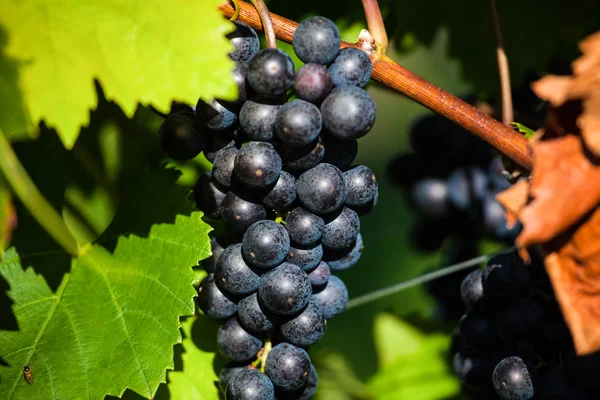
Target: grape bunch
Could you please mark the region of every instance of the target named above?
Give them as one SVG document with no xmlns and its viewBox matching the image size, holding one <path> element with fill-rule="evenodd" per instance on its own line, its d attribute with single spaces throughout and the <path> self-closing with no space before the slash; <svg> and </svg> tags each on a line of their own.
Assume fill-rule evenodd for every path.
<svg viewBox="0 0 600 400">
<path fill-rule="evenodd" d="M 296 72 L 290 56 L 281 50 L 272 48 L 260 49 L 258 37 L 252 28 L 241 22 L 235 22 L 236 31 L 228 36 L 235 48 L 229 57 L 237 62 L 233 77 L 240 88 L 237 101 L 199 101 L 194 108 L 184 107 L 168 116 L 160 130 L 161 145 L 165 154 L 180 160 L 193 158 L 201 152 L 213 163 L 212 169 L 201 176 L 194 188 L 194 197 L 198 207 L 207 217 L 223 222 L 224 236 L 212 238 L 212 256 L 202 263 L 208 275 L 199 286 L 197 303 L 205 315 L 223 322 L 217 333 L 218 348 L 231 362 L 221 371 L 220 382 L 227 399 L 307 399 L 315 393 L 318 377 L 307 350 L 324 336 L 327 321 L 344 311 L 348 298 L 348 291 L 343 281 L 331 273 L 355 266 L 363 251 L 359 217 L 368 213 L 377 202 L 378 186 L 373 172 L 366 166 L 352 164 L 357 154 L 357 139 L 367 134 L 375 123 L 375 104 L 363 88 L 371 77 L 372 65 L 368 56 L 356 48 L 341 49 L 340 33 L 333 22 L 323 17 L 311 17 L 299 25 L 293 38 L 294 52 L 305 64 Z"/>
<path fill-rule="evenodd" d="M 552 400 L 565 399 L 580 400 L 600 398 L 600 383 L 595 376 L 600 367 L 600 358 L 598 354 L 582 357 L 576 357 L 569 330 L 565 323 L 540 257 L 535 257 L 530 265 L 525 265 L 515 250 L 498 254 L 489 259 L 485 268 L 472 271 L 464 279 L 460 287 L 461 298 L 468 310 L 461 318 L 458 331 L 453 344 L 453 364 L 455 373 L 464 386 L 464 392 L 474 399 L 525 400 L 529 399 Z"/>
</svg>

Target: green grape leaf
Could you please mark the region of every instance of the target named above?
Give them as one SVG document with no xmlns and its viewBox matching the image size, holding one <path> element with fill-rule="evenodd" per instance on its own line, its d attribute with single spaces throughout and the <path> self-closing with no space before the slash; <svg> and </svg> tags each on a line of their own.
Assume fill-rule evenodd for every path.
<svg viewBox="0 0 600 400">
<path fill-rule="evenodd" d="M 0 281 L 6 281 L 7 291 L 18 329 L 0 331 L 0 381 L 0 398 L 26 399 L 49 398 L 80 398 L 99 399 L 108 394 L 119 396 L 128 388 L 147 398 L 153 397 L 160 383 L 166 381 L 166 369 L 173 369 L 173 345 L 181 341 L 179 317 L 194 314 L 195 278 L 192 266 L 210 254 L 209 226 L 202 221 L 200 212 L 188 213 L 192 203 L 182 206 L 178 200 L 170 208 L 177 216 L 154 225 L 119 223 L 119 219 L 129 218 L 128 211 L 135 216 L 132 202 L 123 200 L 123 212 L 115 216 L 115 234 L 132 227 L 143 229 L 127 236 L 120 236 L 115 240 L 114 249 L 105 247 L 102 240 L 83 249 L 81 255 L 72 262 L 71 272 L 65 275 L 56 292 L 52 291 L 44 279 L 31 268 L 24 269 L 28 259 L 21 260 L 14 249 L 9 249 L 0 263 Z M 178 174 L 169 170 L 155 173 L 155 178 L 164 185 L 153 193 L 144 192 L 146 204 L 159 198 L 182 197 L 182 190 L 173 183 Z M 28 384 L 23 377 L 23 367 L 27 363 L 34 375 L 34 384 Z M 146 180 L 141 180 L 138 185 L 146 187 Z M 141 218 L 148 220 L 155 217 L 151 214 Z M 170 203 L 162 200 L 159 207 Z M 109 241 L 110 237 L 100 238 Z"/>
<path fill-rule="evenodd" d="M 234 27 L 222 17 L 217 8 L 220 0 L 170 1 L 167 8 L 160 0 L 63 2 L 54 0 L 37 0 L 25 2 L 1 0 L 0 31 L 4 31 L 8 42 L 4 49 L 5 58 L 11 62 L 0 62 L 0 76 L 15 76 L 14 65 L 18 67 L 18 87 L 22 96 L 17 96 L 13 109 L 25 107 L 34 126 L 44 119 L 47 126 L 56 128 L 65 146 L 70 149 L 74 144 L 81 126 L 88 124 L 91 110 L 99 104 L 93 80 L 98 79 L 107 98 L 115 101 L 130 118 L 139 104 L 152 105 L 161 112 L 168 112 L 173 99 L 194 105 L 199 97 L 207 99 L 215 97 L 230 99 L 234 98 L 236 88 L 230 74 L 235 64 L 226 57 L 231 47 L 224 35 Z M 26 127 L 21 112 L 17 121 L 10 121 L 0 117 L 1 128 L 10 134 Z M 0 109 L 14 100 L 3 95 L 0 100 L 6 100 Z"/>
<path fill-rule="evenodd" d="M 517 131 L 521 133 L 528 139 L 534 137 L 535 133 L 536 132 L 522 124 L 515 122 L 510 122 L 509 124 Z"/>
<path fill-rule="evenodd" d="M 427 335 L 419 331 L 409 324 L 390 314 L 385 313 L 378 315 L 374 325 L 375 335 L 375 343 L 380 364 L 380 368 L 376 375 L 368 382 L 368 388 L 376 399 L 389 400 L 434 400 L 451 397 L 459 392 L 459 383 L 449 370 L 447 358 L 447 352 L 450 346 L 449 336 L 436 333 Z"/>
<path fill-rule="evenodd" d="M 352 366 L 344 356 L 334 351 L 326 350 L 322 350 L 310 355 L 311 359 L 315 366 L 318 372 L 319 379 L 317 392 L 315 396 L 317 400 L 350 400 L 373 399 L 364 384 L 356 375 L 352 368 Z"/>
<path fill-rule="evenodd" d="M 183 366 L 182 371 L 171 371 L 168 375 L 169 380 L 168 387 L 171 399 L 206 400 L 219 400 L 219 391 L 215 383 L 218 379 L 213 365 L 216 351 L 216 336 L 217 324 L 204 315 L 198 315 L 197 317 L 189 318 L 182 323 L 184 338 L 182 342 L 184 352 L 182 356 Z"/>
</svg>

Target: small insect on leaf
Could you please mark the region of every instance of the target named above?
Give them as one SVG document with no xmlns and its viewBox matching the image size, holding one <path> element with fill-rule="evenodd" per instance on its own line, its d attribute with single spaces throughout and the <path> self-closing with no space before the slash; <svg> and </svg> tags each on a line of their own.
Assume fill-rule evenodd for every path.
<svg viewBox="0 0 600 400">
<path fill-rule="evenodd" d="M 25 381 L 29 384 L 33 384 L 34 382 L 34 378 L 33 373 L 28 365 L 24 365 L 23 369 L 23 373 Z"/>
</svg>

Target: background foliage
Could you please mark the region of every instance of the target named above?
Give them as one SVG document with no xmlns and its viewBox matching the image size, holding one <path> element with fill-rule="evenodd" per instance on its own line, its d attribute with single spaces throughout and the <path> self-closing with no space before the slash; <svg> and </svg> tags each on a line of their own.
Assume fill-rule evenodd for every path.
<svg viewBox="0 0 600 400">
<path fill-rule="evenodd" d="M 119 395 L 126 386 L 147 398 L 164 378 L 165 367 L 175 367 L 158 391 L 157 398 L 217 399 L 217 390 L 212 381 L 223 360 L 215 351 L 215 324 L 200 315 L 183 320 L 183 343 L 175 347 L 171 358 L 171 344 L 177 343 L 176 316 L 192 314 L 191 288 L 171 283 L 185 303 L 173 309 L 154 306 L 150 312 L 170 322 L 170 333 L 159 339 L 160 329 L 136 329 L 132 343 L 161 343 L 161 349 L 138 359 L 152 376 L 137 376 L 133 351 L 101 371 L 94 367 L 114 353 L 88 336 L 103 324 L 92 310 L 106 293 L 96 276 L 86 276 L 86 257 L 102 260 L 100 270 L 108 271 L 116 265 L 140 266 L 149 275 L 168 279 L 166 266 L 173 264 L 189 283 L 195 279 L 190 267 L 207 255 L 207 227 L 189 207 L 186 191 L 209 165 L 202 155 L 188 164 L 168 163 L 184 172 L 179 177 L 159 166 L 164 160 L 155 135 L 162 120 L 146 107 L 150 103 L 165 112 L 173 99 L 194 103 L 199 98 L 234 96 L 228 73 L 232 66 L 226 57 L 229 46 L 223 35 L 232 27 L 216 13 L 217 0 L 177 1 L 170 4 L 134 1 L 61 2 L 46 0 L 19 2 L 0 0 L 0 129 L 14 139 L 13 146 L 38 188 L 64 218 L 80 245 L 96 242 L 86 255 L 73 262 L 43 230 L 17 199 L 13 200 L 19 224 L 12 234 L 12 247 L 0 265 L 0 394 L 8 389 L 14 398 L 30 398 L 48 388 L 43 376 L 57 376 L 53 389 L 60 390 L 62 379 L 88 385 L 88 397 L 98 398 L 106 393 Z M 430 321 L 435 314 L 434 303 L 420 287 L 349 311 L 329 324 L 327 335 L 311 352 L 321 374 L 319 399 L 436 399 L 453 397 L 458 391 L 458 383 L 448 374 L 447 354 L 449 328 Z M 392 57 L 411 70 L 454 94 L 483 93 L 495 97 L 497 85 L 495 49 L 486 2 L 467 0 L 459 4 L 440 1 L 381 0 L 389 32 L 394 41 Z M 366 250 L 358 267 L 341 274 L 353 297 L 417 275 L 443 261 L 441 254 L 423 255 L 410 247 L 409 238 L 413 218 L 400 191 L 385 181 L 386 161 L 407 146 L 406 132 L 413 118 L 428 112 L 420 106 L 373 83 L 368 88 L 378 107 L 378 120 L 372 132 L 361 140 L 357 162 L 371 167 L 380 180 L 380 203 L 361 225 Z M 596 0 L 580 0 L 565 6 L 563 1 L 524 2 L 502 1 L 500 12 L 514 82 L 519 82 L 526 72 L 562 71 L 576 53 L 576 44 L 584 35 L 600 28 L 600 6 Z M 42 352 L 31 338 L 25 338 L 25 325 L 40 323 L 33 311 L 47 315 L 50 302 L 18 310 L 19 305 L 47 297 L 77 316 L 83 327 L 38 337 L 69 357 L 54 357 L 31 366 L 37 383 L 27 387 L 21 375 L 26 354 Z M 269 1 L 272 11 L 296 20 L 318 13 L 334 19 L 343 29 L 344 39 L 352 41 L 364 24 L 360 2 L 307 0 L 302 3 L 276 0 Z M 138 280 L 120 294 L 130 296 L 132 304 L 160 294 L 159 283 L 145 287 Z M 10 212 L 6 186 L 0 179 L 0 244 Z M 184 253 L 151 242 L 162 236 L 193 247 Z M 83 396 L 77 385 L 63 392 L 65 398 Z M 57 293 L 72 293 L 72 305 L 62 305 Z M 81 276 L 81 285 L 68 292 L 65 282 Z M 140 259 L 148 249 L 162 259 Z M 102 317 L 126 321 L 126 316 Z M 17 251 L 22 264 L 16 264 Z"/>
</svg>

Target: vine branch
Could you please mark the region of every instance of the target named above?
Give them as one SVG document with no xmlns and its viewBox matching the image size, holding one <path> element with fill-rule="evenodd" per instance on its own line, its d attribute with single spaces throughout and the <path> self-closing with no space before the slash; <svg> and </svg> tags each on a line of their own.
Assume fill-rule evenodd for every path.
<svg viewBox="0 0 600 400">
<path fill-rule="evenodd" d="M 527 140 L 521 135 L 508 126 L 503 124 L 453 95 L 409 71 L 386 57 L 380 58 L 378 53 L 369 54 L 373 63 L 373 79 L 397 91 L 482 138 L 507 156 L 526 169 L 531 169 L 532 161 Z M 278 38 L 290 44 L 298 23 L 275 14 L 271 14 L 274 31 Z M 240 7 L 239 20 L 247 23 L 255 29 L 262 30 L 261 20 L 253 6 L 243 1 L 239 1 Z M 234 8 L 228 3 L 223 3 L 219 7 L 225 16 L 230 17 L 234 12 Z M 358 47 L 352 43 L 343 42 L 341 47 Z"/>
<path fill-rule="evenodd" d="M 58 213 L 43 196 L 39 191 L 31 179 L 18 159 L 8 140 L 0 130 L 0 170 L 11 186 L 13 190 L 27 209 L 36 220 L 52 237 L 65 250 L 75 258 L 78 254 L 78 246 L 76 241 L 64 221 Z"/>
<path fill-rule="evenodd" d="M 496 47 L 497 59 L 501 88 L 502 110 L 502 123 L 507 124 L 514 120 L 512 98 L 511 88 L 510 73 L 508 61 L 504 46 L 500 25 L 498 13 L 495 0 L 489 0 L 489 4 L 491 15 L 491 20 L 496 40 Z"/>
</svg>

